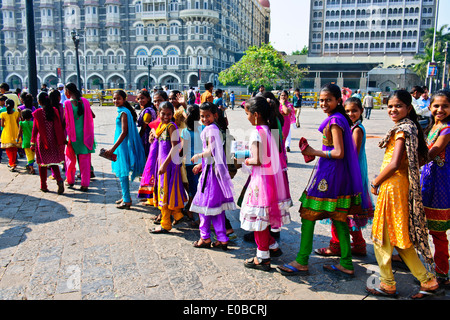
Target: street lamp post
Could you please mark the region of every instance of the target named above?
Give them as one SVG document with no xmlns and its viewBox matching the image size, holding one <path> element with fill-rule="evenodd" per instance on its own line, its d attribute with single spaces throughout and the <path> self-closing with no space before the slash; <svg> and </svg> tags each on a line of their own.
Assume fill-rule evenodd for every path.
<svg viewBox="0 0 450 320">
<path fill-rule="evenodd" d="M 34 21 L 34 17 L 33 0 L 26 0 L 26 15 L 27 37 L 28 63 L 28 92 L 32 94 L 35 98 L 38 92 L 37 83 L 37 73 L 36 50 L 35 34 Z"/>
<path fill-rule="evenodd" d="M 435 63 L 435 56 L 436 38 L 436 34 L 438 25 L 438 21 L 439 7 L 440 3 L 439 0 L 437 0 L 436 4 L 436 8 L 435 23 L 433 40 L 432 55 L 432 63 Z M 433 77 L 429 77 L 432 79 L 430 79 L 429 92 L 432 93 L 433 83 Z"/>
<path fill-rule="evenodd" d="M 148 57 L 147 58 L 148 75 L 148 90 L 150 93 L 151 87 L 151 70 L 153 66 L 154 62 L 153 60 Z"/>
<path fill-rule="evenodd" d="M 79 57 L 78 49 L 80 40 L 79 41 L 79 37 L 75 29 L 73 29 L 71 33 L 72 38 L 73 42 L 74 42 L 76 55 L 75 54 L 76 60 L 77 76 L 78 88 L 80 91 L 81 93 L 82 89 L 82 85 L 81 78 L 80 74 L 81 74 L 80 70 Z"/>
</svg>

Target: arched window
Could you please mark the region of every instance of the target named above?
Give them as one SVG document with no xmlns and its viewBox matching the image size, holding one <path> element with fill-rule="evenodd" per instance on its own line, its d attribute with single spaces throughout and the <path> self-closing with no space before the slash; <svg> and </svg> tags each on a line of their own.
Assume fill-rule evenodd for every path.
<svg viewBox="0 0 450 320">
<path fill-rule="evenodd" d="M 139 49 L 136 55 L 137 58 L 136 61 L 137 66 L 142 66 L 146 65 L 148 57 L 148 53 L 147 50 L 143 49 Z"/>
<path fill-rule="evenodd" d="M 163 59 L 163 52 L 159 49 L 154 49 L 151 54 L 153 62 L 154 61 L 154 66 L 162 65 L 164 64 Z"/>
<path fill-rule="evenodd" d="M 177 66 L 179 61 L 179 53 L 176 49 L 172 48 L 168 50 L 167 55 L 167 65 L 172 66 Z"/>
</svg>

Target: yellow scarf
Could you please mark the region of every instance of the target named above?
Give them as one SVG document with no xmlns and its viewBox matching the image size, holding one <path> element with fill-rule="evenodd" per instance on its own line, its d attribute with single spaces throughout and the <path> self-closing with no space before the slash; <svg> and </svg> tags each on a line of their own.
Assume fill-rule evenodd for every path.
<svg viewBox="0 0 450 320">
<path fill-rule="evenodd" d="M 157 128 L 155 134 L 156 132 L 156 136 L 159 137 L 168 127 L 168 126 L 172 124 L 173 123 L 171 123 L 166 124 L 160 123 Z"/>
</svg>

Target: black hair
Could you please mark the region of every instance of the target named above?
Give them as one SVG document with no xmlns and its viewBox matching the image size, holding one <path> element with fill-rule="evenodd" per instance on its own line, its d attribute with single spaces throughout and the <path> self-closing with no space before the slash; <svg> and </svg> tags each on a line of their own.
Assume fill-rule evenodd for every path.
<svg viewBox="0 0 450 320">
<path fill-rule="evenodd" d="M 27 120 L 33 119 L 32 118 L 32 111 L 29 109 L 24 109 L 21 111 L 21 115 L 22 119 Z"/>
<path fill-rule="evenodd" d="M 217 114 L 218 112 L 218 107 L 214 104 L 210 102 L 203 102 L 199 107 L 199 109 L 205 111 L 209 111 L 213 114 Z"/>
<path fill-rule="evenodd" d="M 15 104 L 14 100 L 10 99 L 8 99 L 5 101 L 5 105 L 7 109 L 7 114 L 11 114 L 15 112 L 14 111 Z"/>
<path fill-rule="evenodd" d="M 342 114 L 347 120 L 349 124 L 350 127 L 353 127 L 353 123 L 347 114 L 346 115 L 345 109 L 342 103 L 342 93 L 340 87 L 334 84 L 330 83 L 327 84 L 326 84 L 321 88 L 320 92 L 327 92 L 331 94 L 333 96 L 339 101 L 340 99 L 340 102 L 336 108 L 335 108 L 334 112 L 338 112 Z"/>
<path fill-rule="evenodd" d="M 162 90 L 159 90 L 155 92 L 154 95 L 160 95 L 163 99 L 164 101 L 168 101 L 168 96 L 166 92 Z"/>
<path fill-rule="evenodd" d="M 246 101 L 245 105 L 250 113 L 258 112 L 261 117 L 268 125 L 271 130 L 279 130 L 278 125 L 277 116 L 277 112 L 279 109 L 279 107 L 275 108 L 265 97 L 259 95 L 251 98 Z M 282 152 L 283 138 L 280 134 L 278 144 L 280 153 Z"/>
<path fill-rule="evenodd" d="M 73 83 L 68 83 L 65 85 L 65 89 L 66 89 L 73 95 L 75 100 L 77 101 L 78 109 L 77 114 L 80 116 L 84 114 L 84 105 L 81 99 L 82 97 L 81 93 L 78 89 L 76 85 Z"/>
<path fill-rule="evenodd" d="M 425 93 L 424 92 L 424 91 L 423 87 L 419 86 L 413 86 L 410 92 L 410 94 L 413 94 L 415 92 L 419 92 L 421 94 Z"/>
<path fill-rule="evenodd" d="M 26 109 L 28 109 L 32 110 L 34 102 L 33 100 L 33 96 L 30 93 L 24 92 L 21 94 L 21 98 Z"/>
<path fill-rule="evenodd" d="M 172 117 L 171 121 L 174 122 L 175 122 L 174 116 L 175 112 L 175 108 L 174 108 L 173 104 L 168 101 L 163 101 L 159 106 L 159 111 L 157 112 L 161 112 L 164 109 L 169 109 L 172 113 Z"/>
<path fill-rule="evenodd" d="M 152 102 L 152 99 L 150 94 L 148 90 L 140 90 L 137 96 L 142 95 L 143 95 L 150 100 L 149 101 L 144 107 L 144 109 L 150 107 L 155 110 L 156 114 L 158 111 Z"/>
<path fill-rule="evenodd" d="M 210 111 L 213 115 L 218 114 L 218 119 L 214 121 L 221 131 L 226 131 L 228 126 L 226 118 L 224 116 L 223 111 L 218 108 L 218 106 L 210 102 L 204 102 L 199 106 L 199 110 L 202 111 Z"/>
<path fill-rule="evenodd" d="M 263 93 L 262 96 L 267 99 L 270 99 L 270 105 L 274 111 L 276 116 L 278 119 L 280 123 L 281 127 L 283 127 L 284 123 L 284 118 L 282 114 L 279 111 L 280 102 L 279 101 L 272 92 L 268 91 L 267 91 Z"/>
<path fill-rule="evenodd" d="M 198 105 L 196 104 L 192 104 L 194 105 L 189 105 L 186 111 L 187 116 L 186 121 L 186 125 L 188 129 L 188 130 L 192 131 L 194 130 L 195 122 L 200 120 L 200 109 Z"/>
<path fill-rule="evenodd" d="M 0 88 L 4 89 L 5 91 L 9 91 L 10 89 L 9 85 L 6 83 L 1 83 L 0 86 Z"/>
<path fill-rule="evenodd" d="M 44 111 L 46 120 L 50 121 L 54 121 L 53 120 L 55 116 L 55 110 L 52 105 L 49 97 L 47 93 L 43 91 L 41 91 L 38 96 L 37 99 L 39 103 L 42 107 Z"/>
<path fill-rule="evenodd" d="M 356 106 L 360 109 L 361 113 L 359 120 L 360 120 L 362 124 L 363 120 L 363 112 L 364 110 L 360 99 L 356 97 L 351 97 L 346 100 L 344 104 L 344 109 L 347 104 L 356 104 Z"/>
<path fill-rule="evenodd" d="M 219 90 L 218 88 L 215 92 L 216 97 L 217 96 L 222 93 L 223 93 L 223 90 L 219 88 Z"/>
<path fill-rule="evenodd" d="M 49 98 L 51 102 L 51 105 L 58 110 L 59 110 L 60 106 L 61 95 L 59 91 L 55 89 L 52 89 L 49 93 Z"/>
<path fill-rule="evenodd" d="M 214 87 L 213 83 L 209 82 L 207 83 L 206 83 L 204 87 L 205 87 L 205 90 L 209 90 L 209 89 Z"/>
<path fill-rule="evenodd" d="M 430 102 L 430 106 L 433 104 L 436 97 L 445 97 L 450 104 L 450 92 L 448 89 L 444 89 L 436 92 L 431 96 Z M 430 132 L 433 127 L 435 123 L 435 120 L 433 116 L 432 116 L 429 124 L 426 129 L 425 127 L 424 133 L 427 135 Z M 450 122 L 450 116 L 443 120 L 446 122 Z"/>
<path fill-rule="evenodd" d="M 271 106 L 267 99 L 261 96 L 256 96 L 246 101 L 245 105 L 250 113 L 254 114 L 256 111 L 260 115 L 263 120 L 267 123 L 270 129 L 274 129 L 278 130 L 278 125 L 275 112 Z"/>
<path fill-rule="evenodd" d="M 408 91 L 404 90 L 398 90 L 393 92 L 389 96 L 388 101 L 395 97 L 404 103 L 408 107 L 410 107 L 410 111 L 407 116 L 407 118 L 414 122 L 415 126 L 417 127 L 418 133 L 418 151 L 419 157 L 422 157 L 424 159 L 428 159 L 428 148 L 426 143 L 425 138 L 424 132 L 419 122 L 418 121 L 418 117 L 416 112 L 412 105 L 412 96 Z"/>
<path fill-rule="evenodd" d="M 127 94 L 123 90 L 119 89 L 119 90 L 114 91 L 114 94 L 117 94 L 121 96 L 124 100 L 124 104 L 123 106 L 128 109 L 131 113 L 133 118 L 133 121 L 136 122 L 137 120 L 137 114 L 135 110 L 126 99 L 127 98 Z"/>
</svg>

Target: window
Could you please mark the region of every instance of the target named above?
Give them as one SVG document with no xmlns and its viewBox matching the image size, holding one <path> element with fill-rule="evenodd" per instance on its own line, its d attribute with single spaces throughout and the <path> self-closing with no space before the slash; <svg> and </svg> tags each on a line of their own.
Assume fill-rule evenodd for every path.
<svg viewBox="0 0 450 320">
<path fill-rule="evenodd" d="M 164 64 L 163 57 L 163 52 L 159 49 L 154 49 L 152 52 L 151 56 L 155 66 L 162 65 Z"/>
<path fill-rule="evenodd" d="M 142 66 L 146 65 L 146 64 L 148 57 L 148 52 L 144 49 L 139 49 L 137 53 L 137 59 L 136 63 L 138 66 Z"/>
<path fill-rule="evenodd" d="M 177 66 L 179 61 L 179 54 L 177 50 L 173 48 L 172 48 L 168 50 L 167 55 L 168 60 L 167 63 L 170 66 Z"/>
</svg>

